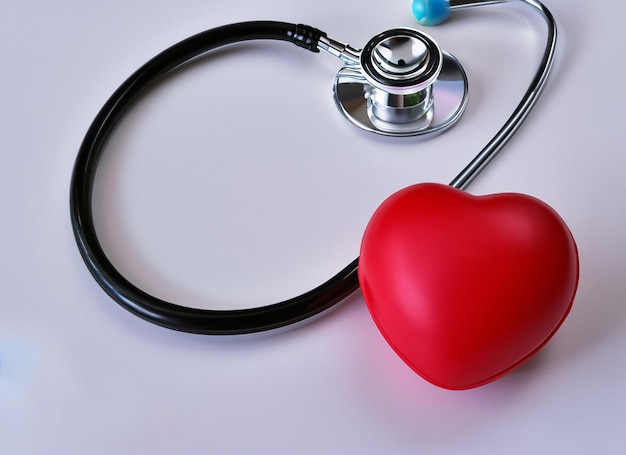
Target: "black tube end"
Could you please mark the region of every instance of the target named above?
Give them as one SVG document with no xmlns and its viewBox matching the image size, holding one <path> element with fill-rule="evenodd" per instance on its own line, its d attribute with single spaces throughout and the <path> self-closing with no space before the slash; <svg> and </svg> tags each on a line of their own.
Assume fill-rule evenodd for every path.
<svg viewBox="0 0 626 455">
<path fill-rule="evenodd" d="M 319 51 L 318 45 L 320 37 L 327 36 L 326 33 L 316 28 L 302 24 L 297 24 L 294 30 L 289 32 L 288 35 L 292 42 L 298 46 L 313 52 L 318 53 Z"/>
</svg>

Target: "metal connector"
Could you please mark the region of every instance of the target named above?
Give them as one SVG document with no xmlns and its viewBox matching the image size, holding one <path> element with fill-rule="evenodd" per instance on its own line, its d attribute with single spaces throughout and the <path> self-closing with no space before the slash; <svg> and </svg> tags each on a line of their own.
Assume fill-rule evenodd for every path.
<svg viewBox="0 0 626 455">
<path fill-rule="evenodd" d="M 325 51 L 338 58 L 348 65 L 360 65 L 360 55 L 361 51 L 352 47 L 348 44 L 342 43 L 326 36 L 321 36 L 318 43 L 318 48 Z"/>
</svg>

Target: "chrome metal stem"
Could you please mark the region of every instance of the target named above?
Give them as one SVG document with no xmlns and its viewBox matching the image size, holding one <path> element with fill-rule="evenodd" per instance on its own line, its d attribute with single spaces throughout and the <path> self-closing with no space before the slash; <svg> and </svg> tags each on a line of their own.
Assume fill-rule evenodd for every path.
<svg viewBox="0 0 626 455">
<path fill-rule="evenodd" d="M 336 57 L 341 59 L 345 63 L 349 65 L 358 65 L 360 60 L 360 50 L 354 48 L 348 44 L 343 43 L 323 35 L 319 40 L 318 44 L 318 48 L 327 52 Z"/>
<path fill-rule="evenodd" d="M 451 181 L 450 186 L 464 190 L 492 160 L 507 143 L 519 128 L 534 106 L 543 90 L 553 64 L 557 37 L 557 29 L 555 20 L 550 11 L 540 2 L 536 0 L 500 0 L 496 1 L 490 0 L 451 0 L 450 4 L 451 8 L 457 8 L 479 6 L 516 1 L 525 3 L 536 9 L 545 19 L 548 29 L 548 36 L 544 53 L 535 75 L 521 101 L 502 127 L 491 140 L 475 158 Z"/>
</svg>

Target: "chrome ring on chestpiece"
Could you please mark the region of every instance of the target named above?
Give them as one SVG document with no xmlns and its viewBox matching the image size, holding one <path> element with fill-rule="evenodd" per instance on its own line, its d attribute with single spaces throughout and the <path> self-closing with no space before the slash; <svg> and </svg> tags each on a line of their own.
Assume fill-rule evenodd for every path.
<svg viewBox="0 0 626 455">
<path fill-rule="evenodd" d="M 432 115 L 428 115 L 433 107 L 433 94 L 432 85 L 440 74 L 443 62 L 442 54 L 436 43 L 428 36 L 411 29 L 394 29 L 382 33 L 371 40 L 362 51 L 360 60 L 364 77 L 372 88 L 366 93 L 368 101 L 368 114 L 370 118 L 393 124 L 406 124 L 415 122 L 427 115 L 432 122 Z"/>
<path fill-rule="evenodd" d="M 412 29 L 403 28 L 385 31 L 369 41 L 361 52 L 360 61 L 365 79 L 375 88 L 392 94 L 403 95 L 411 95 L 430 87 L 437 78 L 441 70 L 442 64 L 442 54 L 437 44 L 427 35 Z"/>
<path fill-rule="evenodd" d="M 462 115 L 467 104 L 468 86 L 467 76 L 459 62 L 450 54 L 442 51 L 433 39 L 426 34 L 413 29 L 399 28 L 383 32 L 370 40 L 362 51 L 356 51 L 354 60 L 346 59 L 346 65 L 337 73 L 334 86 L 335 101 L 341 112 L 355 125 L 368 131 L 390 136 L 429 136 L 440 133 L 454 124 Z"/>
</svg>

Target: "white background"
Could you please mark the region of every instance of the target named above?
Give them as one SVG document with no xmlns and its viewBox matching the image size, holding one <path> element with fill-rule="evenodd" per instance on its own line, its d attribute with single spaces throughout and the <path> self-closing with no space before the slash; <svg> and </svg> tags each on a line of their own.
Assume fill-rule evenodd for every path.
<svg viewBox="0 0 626 455">
<path fill-rule="evenodd" d="M 343 454 L 626 453 L 626 391 L 626 212 L 623 195 L 625 161 L 623 24 L 626 8 L 624 1 L 546 0 L 560 24 L 558 59 L 544 96 L 516 137 L 469 189 L 474 194 L 515 191 L 533 195 L 551 204 L 567 222 L 578 243 L 582 278 L 573 310 L 559 332 L 537 357 L 506 377 L 482 388 L 461 392 L 442 391 L 414 374 L 388 347 L 373 324 L 359 293 L 322 318 L 291 331 L 229 339 L 183 334 L 150 325 L 122 309 L 102 292 L 82 263 L 71 233 L 68 202 L 70 176 L 76 152 L 92 118 L 116 87 L 141 64 L 166 47 L 197 32 L 234 21 L 269 19 L 309 23 L 358 48 L 378 32 L 398 26 L 414 26 L 408 1 L 321 0 L 316 2 L 265 0 L 228 2 L 147 0 L 121 1 L 36 0 L 3 4 L 0 32 L 0 145 L 0 247 L 0 454 L 168 453 L 263 454 Z M 375 206 L 395 190 L 419 181 L 449 182 L 499 127 L 526 88 L 542 50 L 545 28 L 529 9 L 507 5 L 466 11 L 429 33 L 465 64 L 472 90 L 469 107 L 461 122 L 445 135 L 427 142 L 381 138 L 361 132 L 342 118 L 334 106 L 330 87 L 341 62 L 326 54 L 312 55 L 286 43 L 251 43 L 199 63 L 155 88 L 127 117 L 108 145 L 94 195 L 99 235 L 113 262 L 133 281 L 154 294 L 192 306 L 216 309 L 250 307 L 287 298 L 321 283 L 357 256 L 361 234 Z"/>
</svg>

